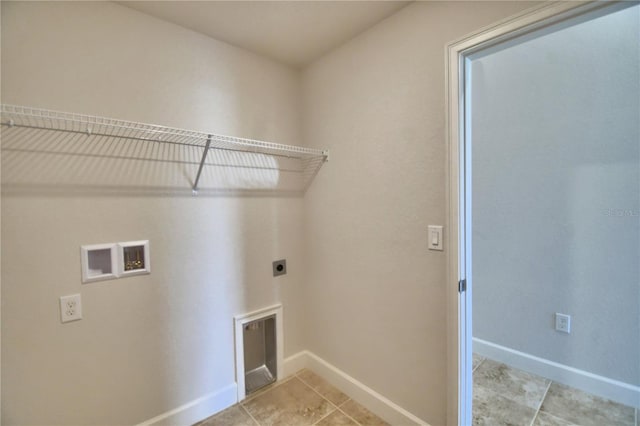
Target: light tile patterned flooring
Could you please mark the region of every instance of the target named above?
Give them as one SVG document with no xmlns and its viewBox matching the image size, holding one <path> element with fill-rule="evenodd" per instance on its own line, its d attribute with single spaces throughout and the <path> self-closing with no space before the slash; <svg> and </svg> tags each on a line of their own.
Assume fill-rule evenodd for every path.
<svg viewBox="0 0 640 426">
<path fill-rule="evenodd" d="M 473 366 L 474 399 L 473 404 L 473 426 L 639 426 L 640 410 L 613 402 L 479 356 L 474 353 Z M 305 369 L 286 379 L 257 392 L 240 403 L 197 424 L 197 426 L 263 426 L 274 425 L 301 426 L 305 425 L 330 426 L 388 426 L 388 424 L 310 370 Z"/>
<path fill-rule="evenodd" d="M 473 424 L 479 426 L 521 425 L 526 426 L 567 426 L 571 425 L 590 426 L 640 426 L 638 422 L 639 410 L 610 401 L 520 370 L 515 369 L 489 359 L 474 354 L 473 361 Z"/>
<path fill-rule="evenodd" d="M 303 369 L 292 376 L 258 391 L 248 397 L 243 401 L 197 424 L 196 426 L 266 426 L 270 425 L 297 426 L 309 425 L 326 426 L 389 426 L 388 424 L 320 377 L 309 370 Z"/>
</svg>

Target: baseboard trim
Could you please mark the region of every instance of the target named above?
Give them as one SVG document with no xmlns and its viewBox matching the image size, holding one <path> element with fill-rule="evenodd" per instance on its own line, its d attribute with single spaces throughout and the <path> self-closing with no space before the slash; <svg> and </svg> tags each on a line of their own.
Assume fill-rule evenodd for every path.
<svg viewBox="0 0 640 426">
<path fill-rule="evenodd" d="M 303 368 L 308 368 L 316 373 L 338 388 L 348 396 L 391 424 L 430 426 L 426 422 L 414 415 L 333 365 L 309 351 L 304 350 L 284 360 L 284 369 L 285 375 L 290 375 Z"/>
<path fill-rule="evenodd" d="M 309 351 L 304 350 L 286 358 L 283 362 L 283 373 L 284 377 L 289 376 L 304 368 L 308 368 L 309 362 L 308 360 L 309 356 Z"/>
<path fill-rule="evenodd" d="M 282 368 L 284 377 L 289 376 L 302 369 L 307 368 L 317 373 L 350 397 L 391 424 L 430 426 L 429 424 L 328 362 L 307 350 L 303 350 L 283 360 Z M 220 390 L 203 396 L 141 423 L 136 426 L 174 426 L 191 425 L 215 414 L 237 403 L 237 384 L 233 383 Z"/>
<path fill-rule="evenodd" d="M 479 355 L 501 362 L 522 370 L 543 376 L 552 380 L 625 405 L 640 408 L 640 387 L 581 370 L 522 352 L 477 338 L 473 338 L 473 351 Z"/>
<path fill-rule="evenodd" d="M 137 425 L 138 426 L 183 426 L 181 425 L 189 426 L 229 407 L 237 402 L 237 386 L 235 382 L 218 391 L 203 396 Z"/>
</svg>

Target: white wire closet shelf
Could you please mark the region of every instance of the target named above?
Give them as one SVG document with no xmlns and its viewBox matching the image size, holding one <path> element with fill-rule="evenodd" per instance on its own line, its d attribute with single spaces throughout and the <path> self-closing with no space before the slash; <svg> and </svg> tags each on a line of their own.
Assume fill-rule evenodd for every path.
<svg viewBox="0 0 640 426">
<path fill-rule="evenodd" d="M 1 104 L 2 141 L 2 190 L 28 190 L 35 187 L 41 190 L 103 188 L 115 193 L 126 192 L 188 192 L 193 194 L 212 192 L 281 192 L 294 195 L 303 195 L 324 162 L 328 160 L 328 151 L 261 141 L 94 116 Z"/>
</svg>

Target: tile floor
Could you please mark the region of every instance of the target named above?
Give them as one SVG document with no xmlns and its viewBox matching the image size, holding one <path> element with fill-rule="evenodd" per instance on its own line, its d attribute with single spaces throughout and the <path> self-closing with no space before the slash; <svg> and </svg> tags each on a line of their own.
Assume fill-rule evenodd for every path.
<svg viewBox="0 0 640 426">
<path fill-rule="evenodd" d="M 536 375 L 512 368 L 492 360 L 473 355 L 473 384 L 474 388 L 473 413 L 473 424 L 479 426 L 521 425 L 526 426 L 567 426 L 571 425 L 590 426 L 640 426 L 638 422 L 639 410 L 610 401 L 560 384 Z"/>
<path fill-rule="evenodd" d="M 639 426 L 640 411 L 563 385 L 533 374 L 522 371 L 474 354 L 473 365 L 474 396 L 473 405 L 473 426 Z M 388 426 L 388 424 L 310 370 L 305 369 L 286 379 L 258 391 L 240 403 L 197 424 L 196 426 L 256 426 L 279 425 L 301 426 L 306 425 L 331 426 Z"/>
<path fill-rule="evenodd" d="M 320 377 L 309 370 L 304 369 L 290 377 L 256 392 L 241 402 L 197 424 L 196 426 L 264 426 L 271 425 L 294 426 L 312 425 L 323 426 L 389 426 L 388 424 Z"/>
</svg>

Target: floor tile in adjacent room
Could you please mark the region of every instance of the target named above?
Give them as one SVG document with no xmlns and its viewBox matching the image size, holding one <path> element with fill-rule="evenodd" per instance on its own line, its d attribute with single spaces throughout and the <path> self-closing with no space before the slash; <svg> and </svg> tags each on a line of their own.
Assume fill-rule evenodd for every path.
<svg viewBox="0 0 640 426">
<path fill-rule="evenodd" d="M 356 421 L 363 426 L 389 426 L 389 424 L 374 414 L 364 407 L 353 400 L 350 400 L 340 406 L 341 410 Z"/>
<path fill-rule="evenodd" d="M 247 410 L 261 425 L 293 425 L 298 426 L 311 425 L 335 409 L 329 402 L 311 389 L 296 377 L 295 377 L 242 404 Z"/>
<path fill-rule="evenodd" d="M 551 381 L 536 375 L 512 368 L 506 365 L 486 358 L 473 373 L 473 383 L 490 390 L 517 403 L 524 405 L 537 410 Z"/>
<path fill-rule="evenodd" d="M 311 371 L 312 370 L 304 369 L 296 373 L 297 377 L 335 405 L 339 405 L 348 400 L 350 398 L 324 379 Z"/>
<path fill-rule="evenodd" d="M 538 412 L 535 420 L 532 426 L 577 426 L 573 424 L 573 423 L 544 412 Z"/>
<path fill-rule="evenodd" d="M 472 359 L 472 370 L 475 370 L 485 359 L 485 358 L 478 355 L 474 353 Z"/>
<path fill-rule="evenodd" d="M 343 413 L 337 410 L 336 410 L 318 422 L 315 426 L 357 426 L 359 425 Z"/>
<path fill-rule="evenodd" d="M 553 382 L 541 407 L 541 411 L 548 413 L 570 422 L 584 426 L 635 426 L 635 409 L 597 396 L 592 395 L 576 389 Z"/>
<path fill-rule="evenodd" d="M 516 402 L 482 386 L 474 385 L 473 394 L 473 426 L 530 426 L 536 413 L 536 409 L 530 407 Z"/>
<path fill-rule="evenodd" d="M 256 426 L 255 422 L 245 410 L 244 408 L 239 405 L 235 405 L 197 424 L 196 426 L 231 426 L 229 425 L 238 426 Z"/>
</svg>

